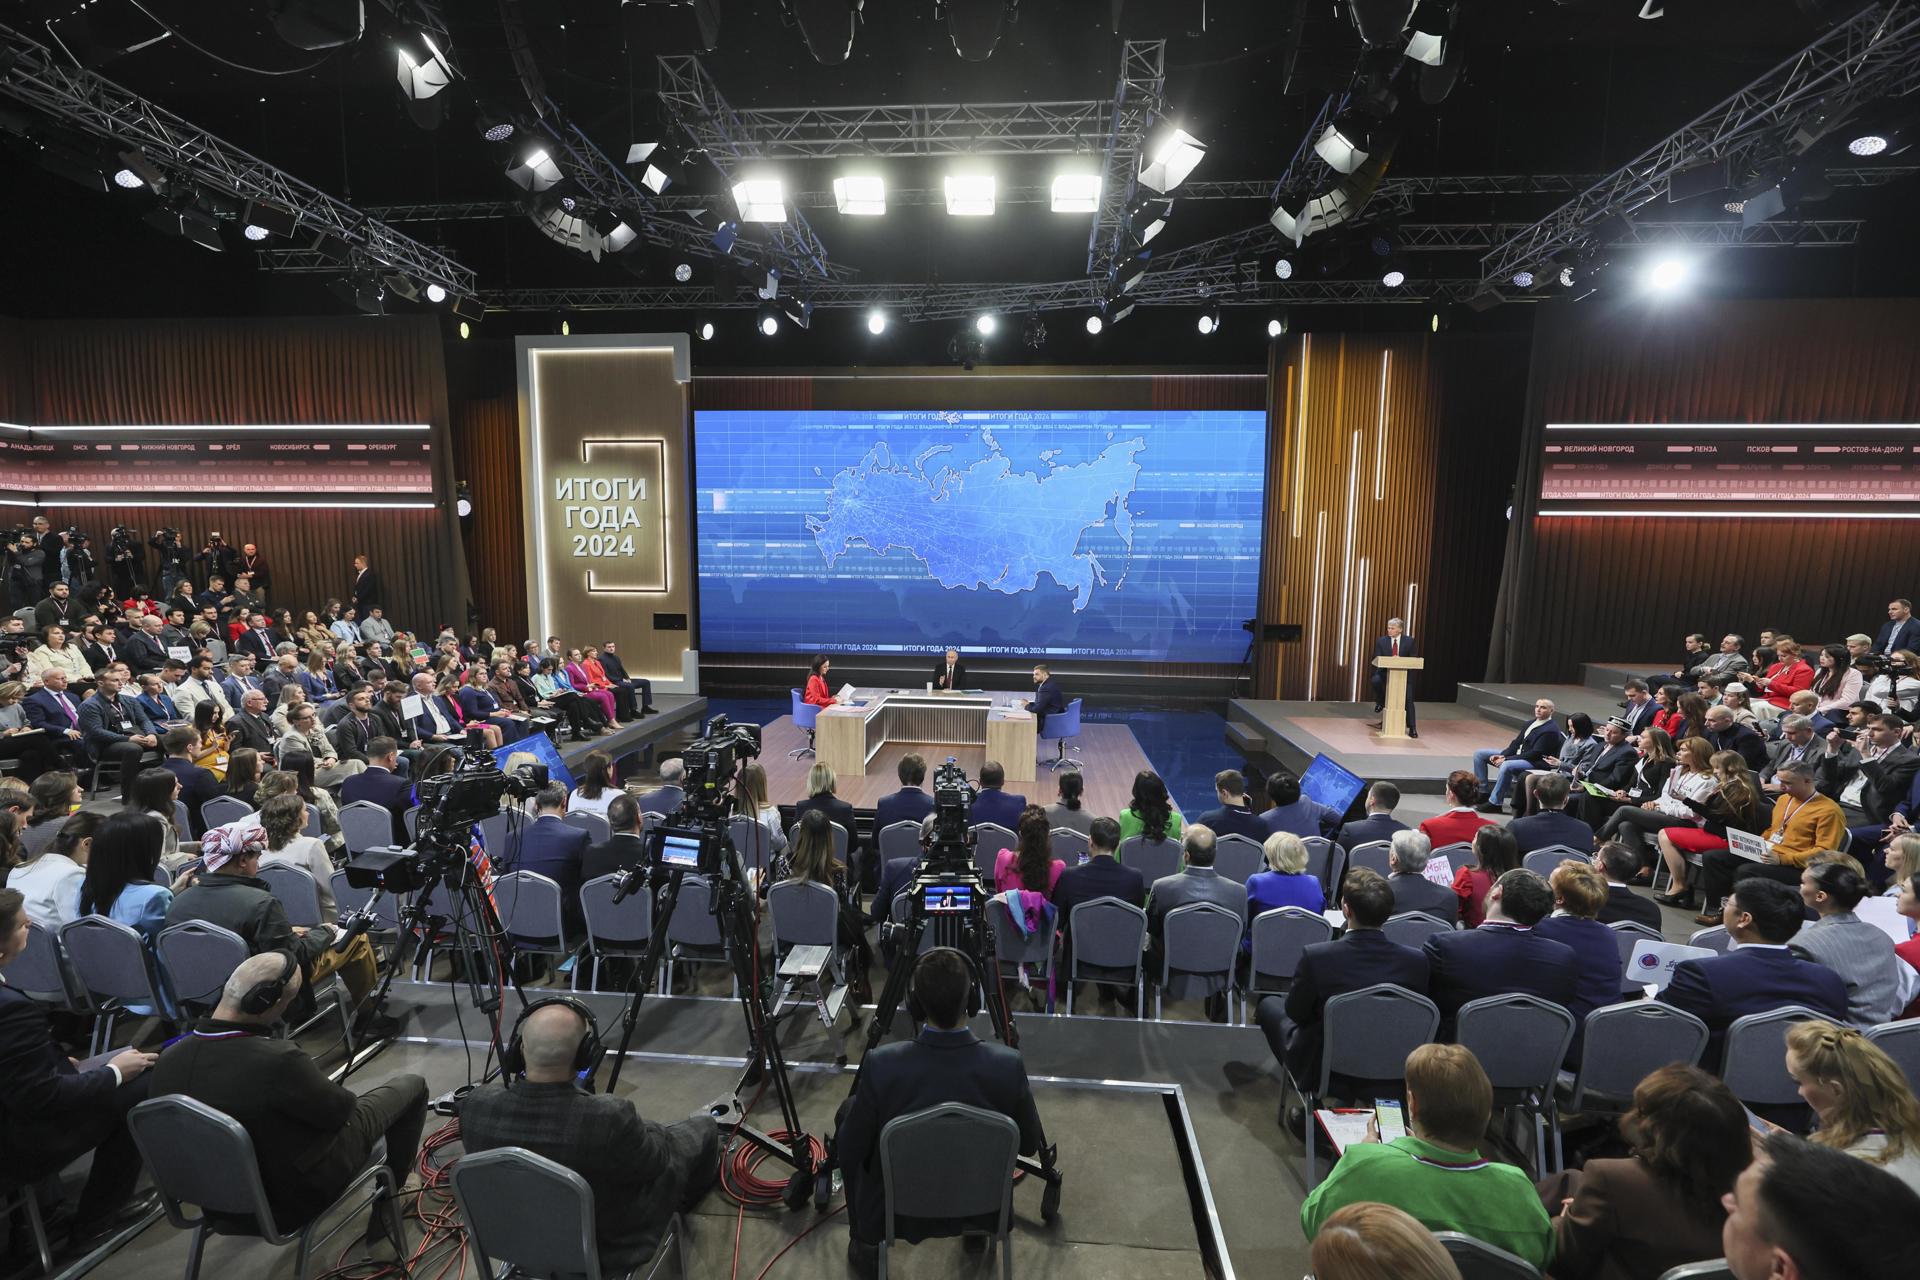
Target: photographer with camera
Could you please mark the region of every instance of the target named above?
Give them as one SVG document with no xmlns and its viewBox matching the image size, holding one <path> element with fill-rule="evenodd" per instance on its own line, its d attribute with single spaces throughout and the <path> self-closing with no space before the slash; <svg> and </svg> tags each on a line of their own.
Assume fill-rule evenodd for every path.
<svg viewBox="0 0 1920 1280">
<path fill-rule="evenodd" d="M 144 548 L 135 529 L 125 525 L 117 525 L 111 530 L 107 556 L 109 576 L 117 597 L 123 600 L 132 598 L 137 588 L 145 580 L 145 561 Z"/>
<path fill-rule="evenodd" d="M 195 564 L 203 566 L 208 579 L 217 576 L 229 582 L 234 578 L 239 557 L 234 548 L 227 544 L 219 531 L 211 531 L 203 548 L 192 558 Z"/>
<path fill-rule="evenodd" d="M 173 594 L 176 584 L 188 577 L 188 556 L 180 541 L 179 530 L 170 528 L 157 529 L 148 544 L 158 552 L 158 598 L 164 601 Z"/>
<path fill-rule="evenodd" d="M 1889 819 L 1908 794 L 1920 772 L 1920 753 L 1902 739 L 1907 726 L 1898 716 L 1884 713 L 1868 718 L 1864 728 L 1836 728 L 1827 735 L 1828 752 L 1817 761 L 1819 790 L 1839 803 L 1850 831 L 1864 846 L 1876 844 L 1885 836 Z"/>
<path fill-rule="evenodd" d="M 1886 711 L 1899 715 L 1905 722 L 1912 723 L 1920 716 L 1920 654 L 1904 649 L 1889 655 L 1870 655 L 1859 663 L 1866 681 L 1861 695 L 1864 700 L 1876 702 Z"/>
<path fill-rule="evenodd" d="M 913 968 L 908 1009 L 921 1024 L 916 1039 L 873 1048 L 864 1057 L 856 1089 L 839 1111 L 835 1144 L 844 1178 L 848 1209 L 849 1263 L 862 1277 L 878 1275 L 878 1243 L 885 1235 L 885 1207 L 879 1155 L 879 1138 L 888 1121 L 952 1101 L 1007 1115 L 1019 1125 L 1021 1155 L 1038 1154 L 1047 1143 L 1020 1052 L 1006 1046 L 981 1041 L 967 1025 L 976 973 L 965 955 L 948 947 L 936 947 L 919 956 Z M 894 1219 L 895 1237 L 908 1242 L 997 1227 L 995 1220 L 899 1218 Z"/>
<path fill-rule="evenodd" d="M 96 569 L 90 546 L 89 536 L 75 527 L 69 527 L 62 535 L 63 544 L 61 555 L 60 575 L 75 592 L 79 592 L 83 587 L 95 581 Z"/>
</svg>

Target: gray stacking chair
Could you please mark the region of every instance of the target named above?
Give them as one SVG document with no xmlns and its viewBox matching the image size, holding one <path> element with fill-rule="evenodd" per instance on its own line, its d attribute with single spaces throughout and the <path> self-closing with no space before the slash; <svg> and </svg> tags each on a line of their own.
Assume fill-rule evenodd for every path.
<svg viewBox="0 0 1920 1280">
<path fill-rule="evenodd" d="M 1149 927 L 1144 909 L 1114 897 L 1104 897 L 1074 905 L 1069 917 L 1072 952 L 1071 968 L 1067 977 L 1067 1014 L 1073 1014 L 1073 983 L 1082 979 L 1083 969 L 1089 980 L 1113 982 L 1124 978 L 1135 990 L 1137 1017 L 1144 1016 L 1144 948 Z"/>
<path fill-rule="evenodd" d="M 566 813 L 562 819 L 564 824 L 586 831 L 590 837 L 590 843 L 594 845 L 605 844 L 611 837 L 611 829 L 608 820 L 599 813 L 584 810 Z"/>
<path fill-rule="evenodd" d="M 1391 844 L 1386 841 L 1372 841 L 1358 845 L 1347 851 L 1344 870 L 1349 871 L 1358 867 L 1366 867 L 1385 877 L 1390 875 Z"/>
<path fill-rule="evenodd" d="M 1418 950 L 1422 949 L 1427 938 L 1437 934 L 1452 932 L 1454 927 L 1453 923 L 1432 913 L 1417 911 L 1409 911 L 1390 916 L 1383 926 L 1383 934 L 1389 941 Z"/>
<path fill-rule="evenodd" d="M 909 820 L 902 820 L 889 825 L 877 834 L 876 840 L 882 867 L 885 862 L 900 858 L 918 858 L 921 853 L 920 835 L 922 823 Z"/>
<path fill-rule="evenodd" d="M 406 831 L 409 843 L 417 840 L 419 817 L 423 806 L 415 805 L 405 810 L 402 815 L 404 831 Z"/>
<path fill-rule="evenodd" d="M 1168 911 L 1163 920 L 1162 971 L 1158 977 L 1155 994 L 1155 1020 L 1161 1019 L 1163 998 L 1170 987 L 1180 984 L 1175 998 L 1184 998 L 1196 985 L 1209 996 L 1222 990 L 1226 997 L 1228 1024 L 1234 1023 L 1235 977 L 1241 942 L 1245 928 L 1238 914 L 1215 903 L 1195 902 Z"/>
<path fill-rule="evenodd" d="M 1733 1273 L 1726 1260 L 1722 1258 L 1689 1263 L 1669 1269 L 1660 1276 L 1658 1280 L 1734 1280 Z"/>
<path fill-rule="evenodd" d="M 282 863 L 261 866 L 258 874 L 282 905 L 291 926 L 311 928 L 322 924 L 321 913 L 317 886 L 311 874 L 303 867 Z"/>
<path fill-rule="evenodd" d="M 764 873 L 773 858 L 772 839 L 766 826 L 750 815 L 738 814 L 729 819 L 729 833 L 744 867 Z"/>
<path fill-rule="evenodd" d="M 838 935 L 839 899 L 831 887 L 813 881 L 787 880 L 772 885 L 768 892 L 768 906 L 772 921 L 774 964 L 776 969 L 787 950 L 794 946 L 816 945 L 829 948 L 833 974 L 843 973 L 843 959 Z"/>
<path fill-rule="evenodd" d="M 1018 1126 L 1009 1116 L 957 1103 L 949 1103 L 892 1119 L 882 1129 L 879 1142 L 886 1225 L 879 1246 L 879 1277 L 887 1279 L 897 1216 L 948 1218 L 993 1214 L 998 1218 L 993 1237 L 1001 1246 L 1001 1277 L 1010 1280 L 1012 1272 L 1011 1217 L 1012 1176 L 1020 1139 Z"/>
<path fill-rule="evenodd" d="M 1052 828 L 1049 834 L 1050 853 L 1052 857 L 1063 861 L 1069 866 L 1075 865 L 1090 853 L 1090 837 L 1070 828 Z"/>
<path fill-rule="evenodd" d="M 1116 857 L 1122 864 L 1140 871 L 1149 888 L 1157 879 L 1179 873 L 1183 849 L 1179 840 L 1171 838 L 1155 842 L 1140 834 L 1122 840 L 1116 851 Z"/>
<path fill-rule="evenodd" d="M 1726 954 L 1730 951 L 1731 939 L 1725 925 L 1715 925 L 1698 930 L 1689 936 L 1688 945 L 1707 948 L 1721 954 Z"/>
<path fill-rule="evenodd" d="M 155 951 L 163 978 L 183 1012 L 188 1007 L 209 1011 L 218 1004 L 224 985 L 234 970 L 250 955 L 245 941 L 229 929 L 203 921 L 189 921 L 163 929 L 156 941 Z"/>
<path fill-rule="evenodd" d="M 665 953 L 666 961 L 663 992 L 671 992 L 677 963 L 726 963 L 727 959 L 716 918 L 709 909 L 711 886 L 706 878 L 695 874 L 684 874 L 674 913 L 667 926 L 669 945 Z M 733 994 L 738 995 L 737 978 L 732 983 Z"/>
<path fill-rule="evenodd" d="M 1016 833 L 996 823 L 979 823 L 970 830 L 975 866 L 982 876 L 991 882 L 998 851 L 1008 848 L 1018 849 L 1018 839 Z"/>
<path fill-rule="evenodd" d="M 1888 1054 L 1902 1070 L 1914 1091 L 1920 1095 L 1920 1017 L 1880 1024 L 1865 1031 L 1866 1037 Z"/>
<path fill-rule="evenodd" d="M 450 1170 L 450 1183 L 482 1276 L 495 1275 L 502 1263 L 515 1275 L 602 1279 L 593 1194 L 583 1178 L 572 1170 L 523 1148 L 509 1147 L 460 1156 Z M 676 1253 L 682 1277 L 693 1277 L 688 1227 L 684 1214 L 674 1213 L 652 1257 L 633 1268 L 629 1274 L 654 1276 L 671 1249 Z"/>
<path fill-rule="evenodd" d="M 848 860 L 851 838 L 846 828 L 836 822 L 830 824 L 834 842 L 836 859 L 844 865 Z M 797 845 L 800 835 L 800 823 L 796 822 L 788 830 L 788 840 L 790 848 Z"/>
<path fill-rule="evenodd" d="M 368 850 L 392 846 L 392 815 L 386 808 L 370 801 L 358 800 L 341 806 L 339 821 L 349 858 Z"/>
<path fill-rule="evenodd" d="M 1621 966 L 1622 994 L 1632 998 L 1643 994 L 1643 983 L 1636 978 L 1628 962 L 1635 945 L 1642 940 L 1665 942 L 1664 936 L 1658 931 L 1633 921 L 1616 921 L 1607 926 L 1615 932 Z"/>
<path fill-rule="evenodd" d="M 1540 1280 L 1541 1272 L 1531 1264 L 1514 1254 L 1473 1237 L 1459 1232 L 1434 1232 L 1435 1239 L 1440 1242 L 1454 1262 L 1463 1280 Z"/>
<path fill-rule="evenodd" d="M 1604 1006 L 1591 1012 L 1585 1021 L 1581 1057 L 1574 1071 L 1560 1071 L 1555 1092 L 1567 1112 L 1601 1112 L 1625 1110 L 1636 1087 L 1652 1071 L 1673 1062 L 1697 1065 L 1708 1041 L 1709 1031 L 1705 1023 L 1693 1015 L 1663 1002 L 1640 1000 Z M 1558 1128 L 1554 1133 L 1555 1169 L 1564 1168 Z"/>
<path fill-rule="evenodd" d="M 1431 857 L 1447 857 L 1450 866 L 1457 872 L 1462 867 L 1477 866 L 1477 855 L 1471 841 L 1457 841 L 1435 847 L 1431 851 Z"/>
<path fill-rule="evenodd" d="M 1242 1015 L 1247 1015 L 1262 994 L 1285 991 L 1290 987 L 1302 955 L 1308 946 L 1332 940 L 1333 926 L 1323 915 L 1298 907 L 1289 906 L 1262 911 L 1253 921 L 1250 930 L 1249 964 Z"/>
<path fill-rule="evenodd" d="M 490 860 L 495 867 L 515 865 L 519 849 L 520 832 L 531 822 L 523 814 L 502 812 L 488 816 L 479 823 L 482 841 Z"/>
<path fill-rule="evenodd" d="M 592 968 L 589 989 L 597 991 L 601 960 L 608 956 L 643 957 L 651 940 L 653 900 L 645 886 L 641 886 L 615 904 L 617 874 L 610 873 L 585 882 L 581 887 L 579 898 Z M 576 991 L 585 963 L 576 963 L 571 976 L 571 984 Z"/>
<path fill-rule="evenodd" d="M 1418 1046 L 1432 1041 L 1440 1024 L 1440 1011 L 1429 998 L 1391 984 L 1379 984 L 1334 996 L 1326 1002 L 1323 1013 L 1323 1046 L 1319 1078 L 1303 1086 L 1282 1064 L 1281 1122 L 1284 1127 L 1288 1085 L 1299 1095 L 1307 1112 L 1304 1163 L 1306 1185 L 1310 1191 L 1317 1184 L 1316 1135 L 1319 1126 L 1313 1112 L 1336 1076 L 1375 1082 L 1404 1082 L 1405 1058 Z"/>
<path fill-rule="evenodd" d="M 1345 852 L 1341 847 L 1325 837 L 1302 837 L 1302 844 L 1306 848 L 1308 857 L 1305 871 L 1319 880 L 1328 903 L 1333 905 L 1345 864 Z"/>
<path fill-rule="evenodd" d="M 202 819 L 208 828 L 226 826 L 252 815 L 255 811 L 243 801 L 234 796 L 217 796 L 202 802 Z"/>
<path fill-rule="evenodd" d="M 1553 1103 L 1555 1086 L 1575 1032 L 1575 1018 L 1566 1008 L 1529 994 L 1511 993 L 1470 1000 L 1456 1014 L 1455 1042 L 1471 1050 L 1486 1072 L 1495 1091 L 1495 1106 L 1517 1106 L 1533 1116 L 1537 1178 L 1547 1175 L 1547 1130 L 1557 1131 L 1557 1116 Z"/>
<path fill-rule="evenodd" d="M 1788 1005 L 1764 1012 L 1747 1015 L 1734 1020 L 1726 1031 L 1720 1077 L 1737 1098 L 1746 1105 L 1790 1106 L 1802 1103 L 1797 1084 L 1785 1066 L 1785 1037 L 1792 1024 L 1809 1020 L 1826 1020 L 1826 1015 L 1804 1006 Z"/>
<path fill-rule="evenodd" d="M 140 1005 L 164 1013 L 167 1006 L 156 984 L 145 943 L 134 929 L 103 916 L 91 915 L 67 922 L 57 934 L 73 975 L 90 1000 L 96 1016 L 89 1053 L 101 1054 L 112 1044 L 112 1032 L 118 1015 Z"/>
<path fill-rule="evenodd" d="M 1052 980 L 1057 917 L 1053 927 L 1046 927 L 1027 937 L 1014 925 L 1007 904 L 998 896 L 988 900 L 986 911 L 987 922 L 994 932 L 996 959 L 1002 976 L 1016 977 L 1023 965 L 1031 977 L 1041 981 L 1046 997 L 1047 1012 L 1053 1012 L 1054 998 Z"/>
<path fill-rule="evenodd" d="M 1593 863 L 1591 856 L 1564 845 L 1553 845 L 1528 853 L 1523 859 L 1523 868 L 1546 878 L 1565 861 L 1570 859 L 1589 864 Z"/>
<path fill-rule="evenodd" d="M 516 951 L 564 956 L 570 951 L 570 940 L 565 937 L 563 892 L 557 882 L 546 876 L 531 871 L 517 871 L 494 877 L 492 895 L 502 928 L 511 940 Z"/>
<path fill-rule="evenodd" d="M 57 1008 L 78 1012 L 91 1011 L 88 1002 L 72 973 L 55 933 L 29 920 L 27 946 L 9 968 L 6 977 L 10 985 L 40 1002 Z"/>
<path fill-rule="evenodd" d="M 1214 868 L 1219 875 L 1244 885 L 1252 875 L 1266 869 L 1262 846 L 1251 838 L 1235 834 L 1222 835 L 1216 840 Z"/>
</svg>

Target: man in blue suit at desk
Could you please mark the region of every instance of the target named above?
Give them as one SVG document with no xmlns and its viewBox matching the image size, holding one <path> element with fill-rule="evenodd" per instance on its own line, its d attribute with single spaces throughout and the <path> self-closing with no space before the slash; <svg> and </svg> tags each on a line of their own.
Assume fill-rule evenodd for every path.
<svg viewBox="0 0 1920 1280">
<path fill-rule="evenodd" d="M 1405 635 L 1403 620 L 1391 617 L 1387 623 L 1387 635 L 1376 638 L 1373 644 L 1373 657 L 1419 657 L 1418 644 L 1412 637 Z M 1370 677 L 1375 699 L 1373 710 L 1377 714 L 1385 710 L 1385 692 L 1388 676 L 1385 670 L 1375 667 Z M 1409 672 L 1405 712 L 1407 730 L 1410 737 L 1418 738 L 1413 687 L 1413 672 Z"/>
<path fill-rule="evenodd" d="M 1503 750 L 1481 749 L 1474 753 L 1473 773 L 1484 788 L 1489 783 L 1489 769 L 1498 769 L 1488 799 L 1478 807 L 1484 812 L 1497 812 L 1511 780 L 1531 770 L 1548 768 L 1546 757 L 1558 754 L 1564 742 L 1564 736 L 1554 721 L 1554 702 L 1541 697 L 1534 703 L 1532 719 Z"/>
<path fill-rule="evenodd" d="M 1837 1024 L 1846 1025 L 1847 995 L 1845 982 L 1837 972 L 1793 954 L 1788 945 L 1802 927 L 1804 903 L 1794 887 L 1758 876 L 1736 880 L 1724 900 L 1722 919 L 1735 948 L 1723 956 L 1681 961 L 1659 999 L 1703 1019 L 1710 1031 L 1710 1039 L 1701 1063 L 1713 1070 L 1721 1064 L 1726 1030 L 1739 1017 L 1788 1005 L 1804 1005 Z"/>
<path fill-rule="evenodd" d="M 933 798 L 922 788 L 927 770 L 925 758 L 916 753 L 908 753 L 899 763 L 896 773 L 901 784 L 900 790 L 882 797 L 877 803 L 873 827 L 877 848 L 878 834 L 894 823 L 904 821 L 919 822 L 934 810 Z"/>
<path fill-rule="evenodd" d="M 569 943 L 577 943 L 582 936 L 582 917 L 578 901 L 582 860 L 591 838 L 587 831 L 566 824 L 563 820 L 569 797 L 567 786 L 556 782 L 546 786 L 536 795 L 536 819 L 520 833 L 519 852 L 510 865 L 496 870 L 535 872 L 555 881 L 561 892 L 563 919 Z"/>
<path fill-rule="evenodd" d="M 1545 879 L 1523 868 L 1504 873 L 1486 895 L 1484 924 L 1470 931 L 1430 935 L 1424 948 L 1431 970 L 1431 995 L 1442 1014 L 1439 1040 L 1451 1042 L 1458 1010 L 1467 1003 L 1486 996 L 1519 993 L 1533 995 L 1567 1008 L 1573 1002 L 1577 979 L 1577 955 L 1569 946 L 1535 934 L 1533 927 L 1554 909 L 1554 894 Z"/>
<path fill-rule="evenodd" d="M 1032 675 L 1036 685 L 1036 695 L 1025 704 L 1035 717 L 1037 734 L 1044 735 L 1048 716 L 1065 712 L 1066 702 L 1058 681 L 1053 678 L 1046 664 L 1035 664 Z M 1065 738 L 1057 739 L 1059 757 L 1064 759 L 1066 751 Z"/>
<path fill-rule="evenodd" d="M 1017 833 L 1019 816 L 1029 802 L 1025 796 L 1006 792 L 1001 789 L 1005 781 L 1004 768 L 999 761 L 988 760 L 982 766 L 979 778 L 980 790 L 971 807 L 969 819 L 972 824 L 993 823 Z"/>
</svg>

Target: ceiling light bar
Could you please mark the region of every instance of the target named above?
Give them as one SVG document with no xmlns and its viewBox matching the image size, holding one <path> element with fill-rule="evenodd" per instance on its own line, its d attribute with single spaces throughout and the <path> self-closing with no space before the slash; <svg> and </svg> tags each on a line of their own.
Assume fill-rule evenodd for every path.
<svg viewBox="0 0 1920 1280">
<path fill-rule="evenodd" d="M 947 213 L 951 216 L 990 216 L 996 211 L 996 180 L 992 175 L 978 174 L 949 174 L 944 180 Z"/>
<path fill-rule="evenodd" d="M 833 190 L 836 208 L 843 216 L 881 216 L 887 212 L 886 187 L 884 179 L 876 174 L 845 175 L 833 180 Z"/>
</svg>

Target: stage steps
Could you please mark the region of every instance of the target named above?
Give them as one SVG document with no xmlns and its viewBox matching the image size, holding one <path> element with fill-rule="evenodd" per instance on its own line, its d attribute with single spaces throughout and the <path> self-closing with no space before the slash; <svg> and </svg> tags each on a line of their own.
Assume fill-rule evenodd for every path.
<svg viewBox="0 0 1920 1280">
<path fill-rule="evenodd" d="M 1539 697 L 1551 698 L 1559 715 L 1582 711 L 1594 719 L 1596 726 L 1619 711 L 1620 694 L 1583 685 L 1547 684 L 1464 683 L 1457 685 L 1457 706 L 1470 709 L 1486 720 L 1517 729 L 1531 722 L 1534 702 Z"/>
<path fill-rule="evenodd" d="M 1586 688 L 1613 693 L 1618 697 L 1619 691 L 1626 680 L 1632 677 L 1649 678 L 1653 673 L 1661 670 L 1663 664 L 1656 659 L 1645 662 L 1582 662 L 1583 684 Z"/>
</svg>

